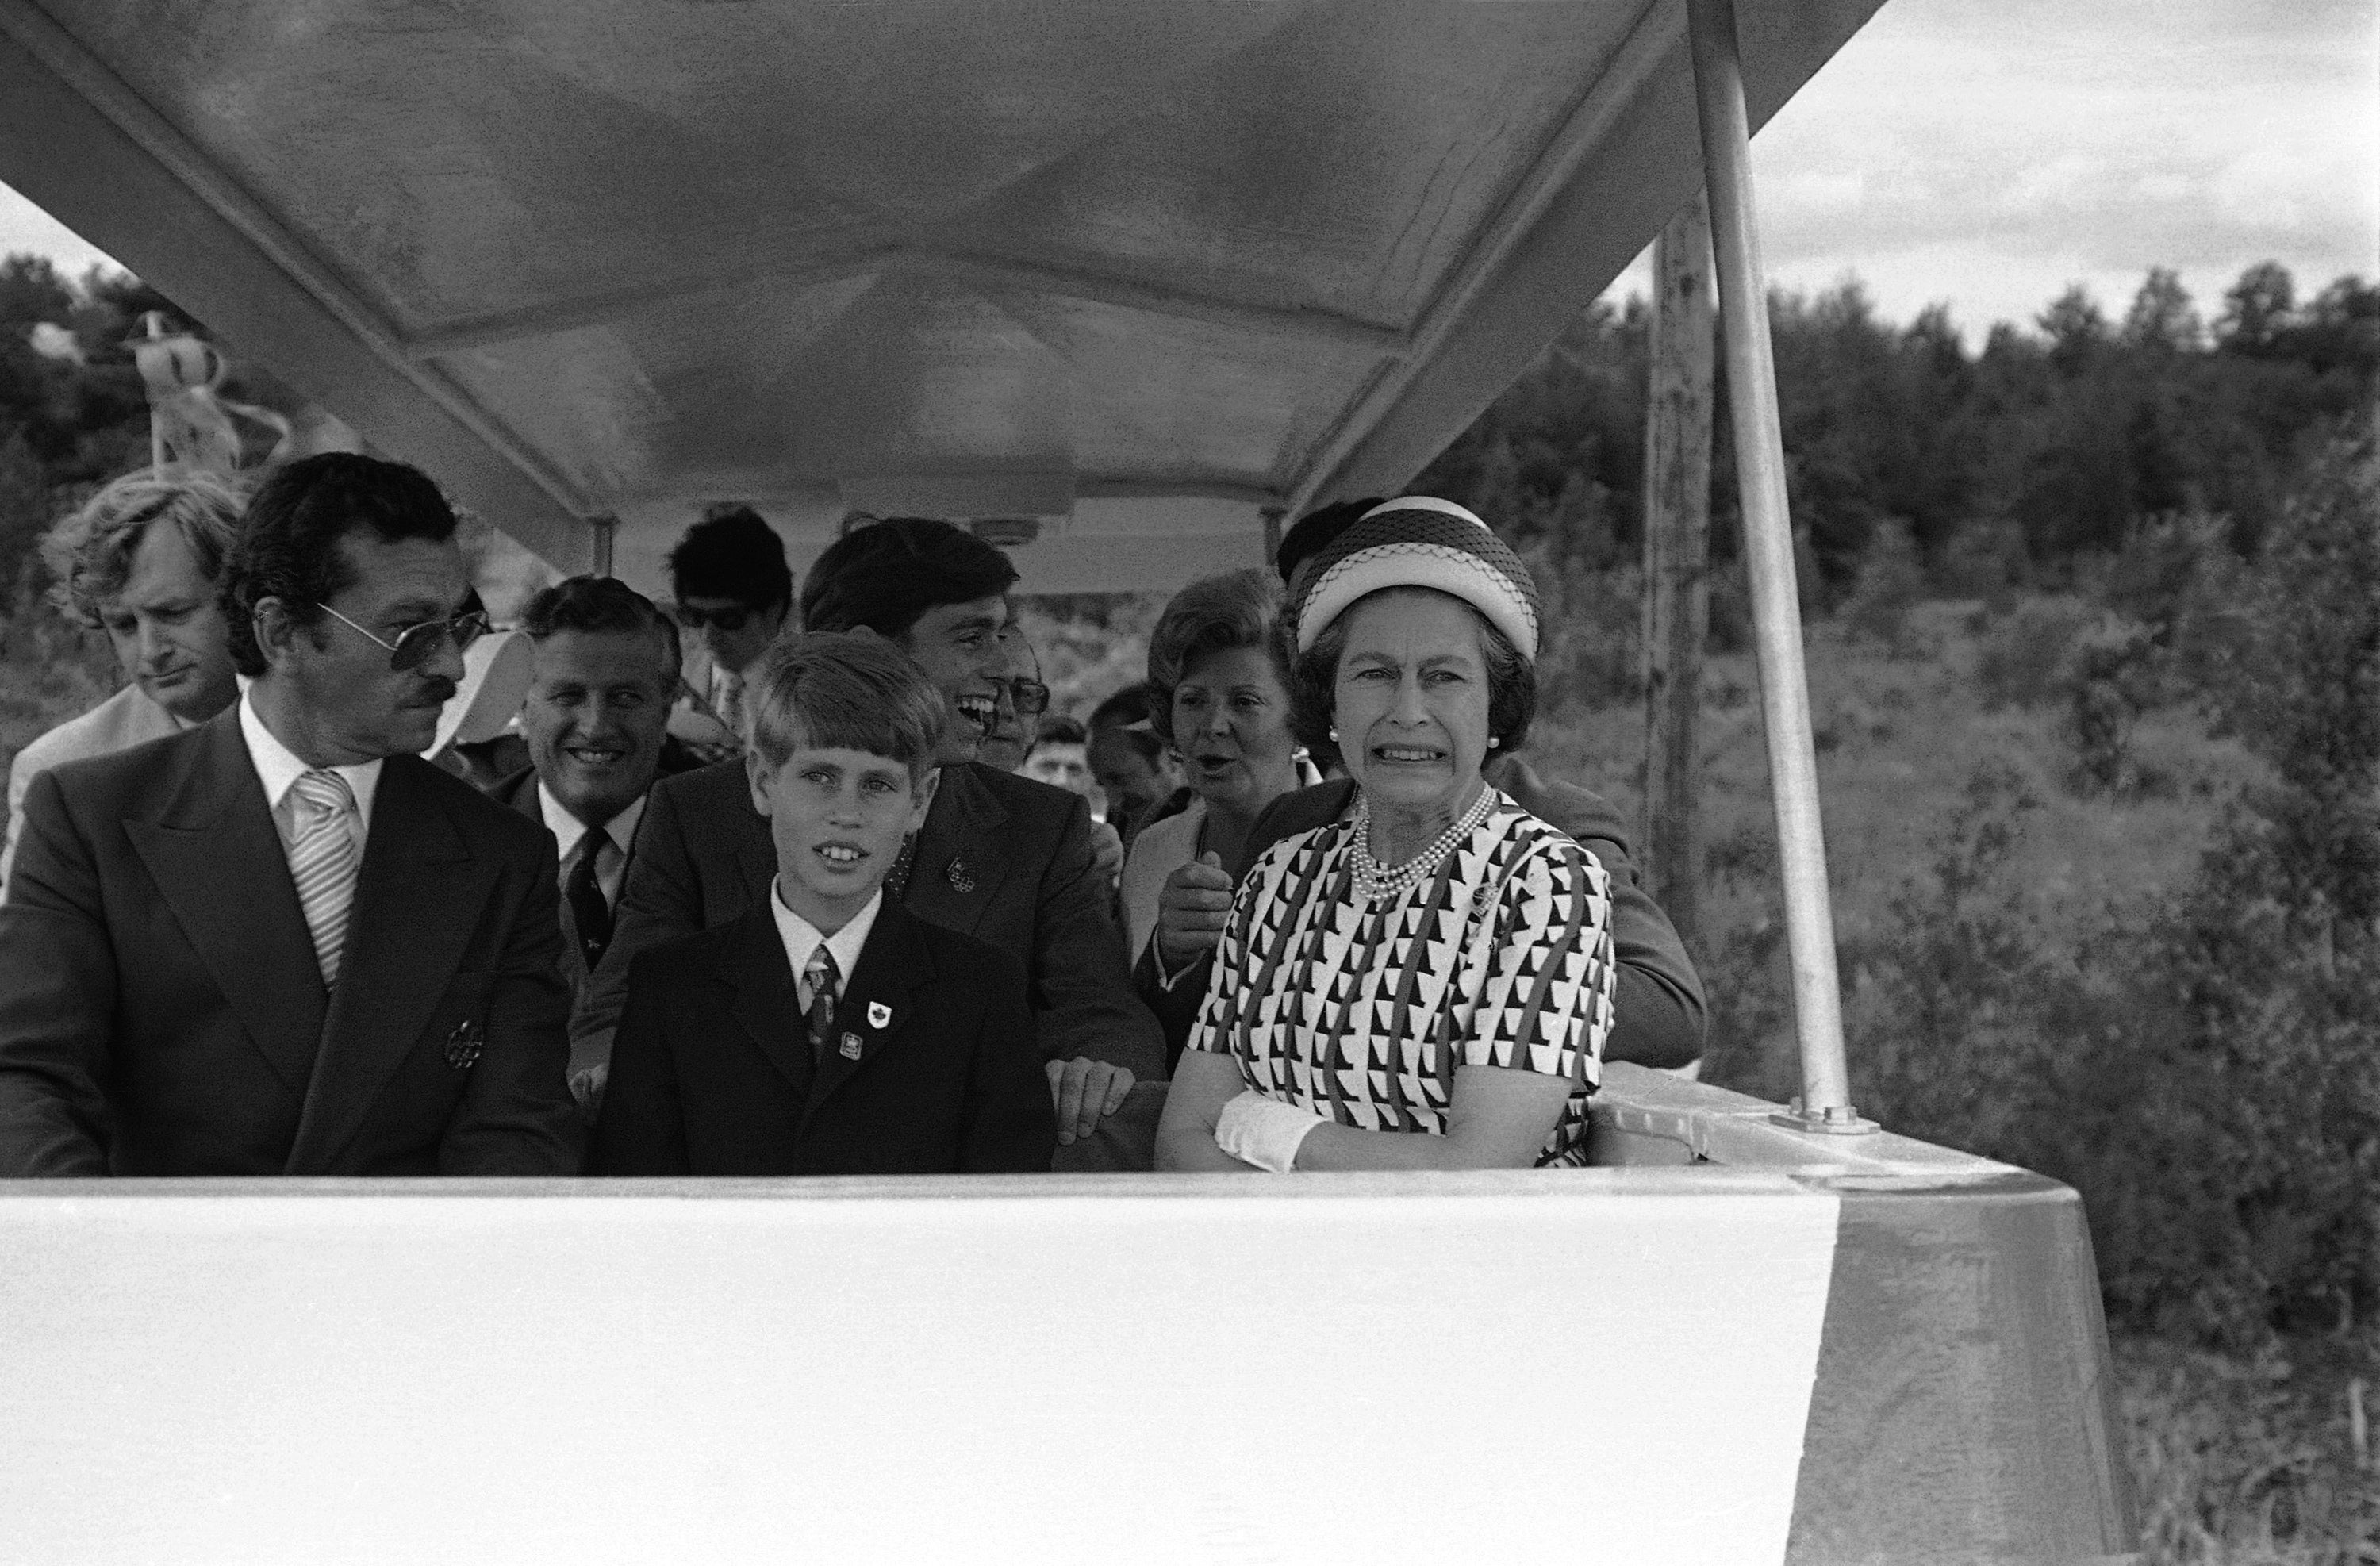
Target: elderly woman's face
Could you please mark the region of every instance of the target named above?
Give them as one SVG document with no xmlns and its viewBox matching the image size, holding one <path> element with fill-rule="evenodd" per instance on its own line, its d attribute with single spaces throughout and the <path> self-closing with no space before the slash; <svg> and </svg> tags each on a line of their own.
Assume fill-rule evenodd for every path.
<svg viewBox="0 0 2380 1566">
<path fill-rule="evenodd" d="M 1174 692 L 1171 717 L 1175 746 L 1183 757 L 1191 785 L 1210 803 L 1252 813 L 1295 785 L 1294 742 L 1288 726 L 1289 697 L 1270 656 L 1261 648 L 1238 648 L 1204 654 L 1190 662 Z"/>
<path fill-rule="evenodd" d="M 1363 599 L 1348 610 L 1349 630 L 1336 674 L 1333 718 L 1348 770 L 1370 800 L 1375 812 L 1455 811 L 1480 777 L 1489 734 L 1490 689 L 1478 620 L 1468 607 L 1446 594 L 1422 589 L 1392 589 Z"/>
</svg>

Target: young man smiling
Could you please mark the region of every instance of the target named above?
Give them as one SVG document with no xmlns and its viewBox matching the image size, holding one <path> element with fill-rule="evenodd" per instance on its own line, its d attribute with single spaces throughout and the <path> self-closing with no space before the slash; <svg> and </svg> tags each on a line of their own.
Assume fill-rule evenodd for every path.
<svg viewBox="0 0 2380 1566">
<path fill-rule="evenodd" d="M 951 721 L 937 692 L 903 654 L 875 636 L 812 635 L 778 645 L 753 666 L 753 750 L 744 770 L 752 807 L 766 821 L 775 866 L 766 902 L 724 925 L 650 948 L 635 959 L 590 1167 L 599 1175 L 766 1175 L 1047 1171 L 1056 1132 L 1017 964 L 990 945 L 916 917 L 883 890 L 934 796 L 941 732 Z"/>
<path fill-rule="evenodd" d="M 1123 1105 L 1135 1081 L 1160 1074 L 1163 1056 L 1156 1021 L 1133 992 L 1087 808 L 1080 797 L 975 763 L 997 711 L 1002 686 L 1018 676 L 1008 594 L 1017 573 L 1001 551 L 945 521 L 900 517 L 852 530 L 820 555 L 805 580 L 799 609 L 810 632 L 865 629 L 892 642 L 921 669 L 948 711 L 938 758 L 942 780 L 922 823 L 887 880 L 889 894 L 922 918 L 977 937 L 1006 953 L 1022 966 L 1063 1146 L 1089 1137 Z M 718 765 L 661 783 L 651 795 L 612 945 L 573 1026 L 577 1064 L 604 1057 L 634 952 L 671 937 L 730 922 L 759 901 L 776 865 L 773 844 L 738 770 Z M 1061 1167 L 1102 1167 L 1135 1157 L 1129 1147 L 1061 1157 Z"/>
</svg>

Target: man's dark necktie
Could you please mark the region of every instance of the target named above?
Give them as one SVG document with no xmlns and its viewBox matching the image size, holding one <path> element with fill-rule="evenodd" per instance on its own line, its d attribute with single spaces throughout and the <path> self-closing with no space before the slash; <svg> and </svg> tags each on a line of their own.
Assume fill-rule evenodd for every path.
<svg viewBox="0 0 2380 1566">
<path fill-rule="evenodd" d="M 577 860 L 565 886 L 565 895 L 573 914 L 586 965 L 590 970 L 600 963 L 613 933 L 613 918 L 596 874 L 601 853 L 613 846 L 603 828 L 590 828 L 580 841 Z"/>
<path fill-rule="evenodd" d="M 815 1063 L 822 1064 L 830 1050 L 834 1034 L 838 973 L 836 963 L 823 941 L 816 949 L 805 967 L 803 977 L 812 995 L 808 1012 L 808 1029 Z"/>
</svg>

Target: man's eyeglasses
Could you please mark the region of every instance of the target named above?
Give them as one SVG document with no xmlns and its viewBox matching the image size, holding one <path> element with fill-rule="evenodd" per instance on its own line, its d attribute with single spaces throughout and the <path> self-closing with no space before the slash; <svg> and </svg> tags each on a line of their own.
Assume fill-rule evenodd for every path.
<svg viewBox="0 0 2380 1566">
<path fill-rule="evenodd" d="M 714 625 L 723 632 L 735 633 L 745 629 L 754 611 L 747 606 L 740 605 L 713 609 L 704 609 L 680 604 L 674 607 L 673 613 L 678 624 L 687 630 L 698 632 L 707 625 Z"/>
<path fill-rule="evenodd" d="M 1012 698 L 1019 716 L 1036 716 L 1047 710 L 1050 703 L 1051 694 L 1049 686 L 1037 681 L 1020 678 L 1011 682 Z"/>
<path fill-rule="evenodd" d="M 443 643 L 450 643 L 459 655 L 491 629 L 490 619 L 484 610 L 469 610 L 450 618 L 420 622 L 402 629 L 394 641 L 384 639 L 326 604 L 317 604 L 324 613 L 389 651 L 391 670 L 400 672 L 414 670 L 429 659 Z"/>
</svg>

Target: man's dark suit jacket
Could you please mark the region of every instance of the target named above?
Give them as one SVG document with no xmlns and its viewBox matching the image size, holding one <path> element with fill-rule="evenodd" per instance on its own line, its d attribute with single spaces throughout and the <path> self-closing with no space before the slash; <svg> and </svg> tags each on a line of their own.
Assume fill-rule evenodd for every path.
<svg viewBox="0 0 2380 1566">
<path fill-rule="evenodd" d="M 489 790 L 489 796 L 529 819 L 550 835 L 538 789 L 538 778 L 533 766 L 509 774 Z M 584 993 L 591 977 L 577 931 L 575 914 L 569 904 L 556 897 L 562 939 L 561 971 L 570 988 L 574 1002 Z M 629 863 L 633 863 L 634 844 L 618 844 Z M 626 871 L 624 864 L 622 886 L 625 892 Z"/>
<path fill-rule="evenodd" d="M 0 1173 L 10 1175 L 560 1175 L 577 1173 L 583 1134 L 565 1080 L 567 994 L 560 977 L 552 840 L 439 769 L 412 757 L 389 758 L 380 773 L 336 988 L 326 993 L 282 845 L 241 732 L 237 705 L 207 725 L 45 774 L 32 787 L 8 902 L 0 907 Z"/>
<path fill-rule="evenodd" d="M 1569 834 L 1595 854 L 1609 877 L 1616 963 L 1615 1023 L 1606 1043 L 1605 1058 L 1659 1067 L 1682 1066 L 1702 1055 L 1706 1022 L 1706 999 L 1699 975 L 1666 914 L 1640 884 L 1617 812 L 1598 795 L 1572 783 L 1544 780 L 1518 758 L 1505 758 L 1486 768 L 1487 778 L 1530 812 Z M 1338 819 L 1353 806 L 1355 784 L 1341 777 L 1277 798 L 1254 822 L 1233 878 L 1242 876 L 1272 844 Z M 1135 987 L 1157 1013 L 1167 1033 L 1170 1063 L 1186 1044 L 1211 976 L 1211 956 L 1201 959 L 1168 990 L 1157 980 L 1153 941 L 1135 968 Z"/>
<path fill-rule="evenodd" d="M 1144 1080 L 1162 1074 L 1162 1040 L 1155 1019 L 1134 993 L 1107 879 L 1094 860 L 1087 804 L 1077 795 L 974 764 L 946 766 L 919 836 L 903 903 L 912 915 L 991 944 L 1023 967 L 1040 1054 L 1051 1061 L 1085 1056 L 1126 1066 Z M 612 942 L 573 1021 L 574 1071 L 606 1061 L 634 956 L 662 941 L 728 923 L 750 909 L 766 910 L 777 862 L 767 821 L 752 808 L 744 763 L 730 760 L 657 783 L 650 796 L 625 882 Z M 615 1100 L 616 1084 L 606 1094 L 604 1114 Z"/>
<path fill-rule="evenodd" d="M 611 1175 L 774 1175 L 1049 1171 L 1055 1142 L 1054 1111 L 1025 1001 L 1024 976 L 1011 958 L 985 943 L 920 920 L 889 899 L 883 903 L 837 1006 L 836 1045 L 815 1063 L 792 970 L 772 915 L 764 902 L 727 925 L 650 947 L 633 960 L 627 1003 L 616 1036 L 605 1107 L 595 1133 L 589 1172 Z"/>
</svg>

